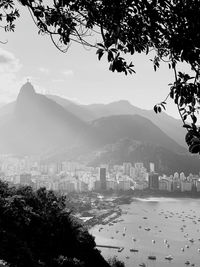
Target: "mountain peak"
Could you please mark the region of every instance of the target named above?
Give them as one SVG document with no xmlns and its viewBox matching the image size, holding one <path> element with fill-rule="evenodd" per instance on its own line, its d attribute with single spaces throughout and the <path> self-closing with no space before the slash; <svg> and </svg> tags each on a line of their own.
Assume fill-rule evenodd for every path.
<svg viewBox="0 0 200 267">
<path fill-rule="evenodd" d="M 19 96 L 23 96 L 27 97 L 32 96 L 36 94 L 35 90 L 32 84 L 28 81 L 21 87 L 19 94 Z"/>
<path fill-rule="evenodd" d="M 115 103 L 123 105 L 131 105 L 131 103 L 127 100 L 124 99 L 120 100 L 112 103 Z"/>
</svg>

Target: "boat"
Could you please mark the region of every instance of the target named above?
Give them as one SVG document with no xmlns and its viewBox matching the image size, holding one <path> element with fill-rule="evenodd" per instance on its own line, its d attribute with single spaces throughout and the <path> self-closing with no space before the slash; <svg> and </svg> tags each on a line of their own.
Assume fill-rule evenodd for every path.
<svg viewBox="0 0 200 267">
<path fill-rule="evenodd" d="M 155 244 L 155 240 L 152 240 L 152 243 Z"/>
<path fill-rule="evenodd" d="M 185 265 L 189 265 L 191 263 L 187 260 L 185 263 Z"/>
<path fill-rule="evenodd" d="M 137 249 L 132 248 L 131 247 L 130 252 L 139 252 L 139 250 Z"/>
<path fill-rule="evenodd" d="M 122 247 L 118 249 L 118 252 L 122 252 L 124 249 L 124 247 Z"/>
<path fill-rule="evenodd" d="M 164 258 L 171 261 L 173 259 L 174 258 L 170 255 L 169 255 Z"/>
<path fill-rule="evenodd" d="M 156 260 L 156 256 L 152 255 L 151 255 L 147 257 L 149 258 L 148 259 L 152 260 Z"/>
<path fill-rule="evenodd" d="M 145 228 L 146 231 L 150 231 L 152 229 L 148 228 Z"/>
<path fill-rule="evenodd" d="M 144 263 L 140 263 L 139 266 L 144 267 L 146 267 L 146 264 Z"/>
</svg>

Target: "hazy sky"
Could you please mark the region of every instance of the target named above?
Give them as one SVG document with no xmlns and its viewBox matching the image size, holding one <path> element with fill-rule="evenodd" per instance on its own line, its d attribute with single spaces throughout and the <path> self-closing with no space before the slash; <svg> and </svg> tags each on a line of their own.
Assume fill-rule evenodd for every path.
<svg viewBox="0 0 200 267">
<path fill-rule="evenodd" d="M 20 8 L 21 12 L 21 17 L 17 22 L 15 33 L 10 33 L 4 34 L 2 29 L 1 36 L 1 41 L 9 40 L 6 45 L 0 44 L 0 102 L 9 102 L 15 99 L 21 86 L 26 80 L 29 77 L 37 92 L 55 94 L 71 99 L 83 104 L 98 103 L 106 103 L 122 99 L 127 99 L 134 105 L 146 109 L 152 109 L 155 104 L 163 100 L 167 94 L 169 90 L 168 84 L 173 80 L 173 73 L 164 65 L 156 72 L 154 72 L 152 63 L 150 60 L 154 55 L 137 55 L 132 58 L 133 63 L 135 66 L 136 74 L 126 76 L 123 74 L 113 73 L 108 70 L 108 65 L 104 62 L 98 61 L 95 50 L 87 50 L 73 43 L 66 54 L 59 52 L 53 45 L 47 35 L 44 36 L 38 35 L 38 30 L 34 24 L 27 10 Z M 178 114 L 175 105 L 171 103 L 166 110 L 168 114 L 178 117 Z"/>
</svg>

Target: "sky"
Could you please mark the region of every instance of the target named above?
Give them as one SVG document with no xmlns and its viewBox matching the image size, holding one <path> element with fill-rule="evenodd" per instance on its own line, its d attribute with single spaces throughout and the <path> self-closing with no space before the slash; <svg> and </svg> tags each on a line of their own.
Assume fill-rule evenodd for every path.
<svg viewBox="0 0 200 267">
<path fill-rule="evenodd" d="M 98 61 L 95 49 L 86 49 L 76 44 L 72 43 L 67 53 L 64 54 L 57 50 L 47 35 L 38 35 L 38 30 L 33 22 L 27 9 L 23 7 L 20 7 L 21 18 L 16 21 L 16 29 L 14 33 L 5 33 L 1 29 L 1 41 L 7 41 L 6 45 L 0 43 L 0 103 L 7 103 L 15 100 L 22 85 L 29 79 L 38 93 L 58 95 L 82 104 L 101 103 L 107 103 L 124 99 L 130 101 L 131 104 L 144 109 L 153 109 L 154 105 L 164 100 L 169 91 L 169 83 L 173 82 L 173 74 L 164 63 L 157 72 L 154 71 L 152 62 L 150 60 L 154 56 L 150 54 L 147 56 L 143 54 L 135 55 L 131 58 L 135 67 L 136 74 L 126 76 L 121 73 L 113 73 L 108 70 L 109 67 L 104 60 Z M 170 115 L 179 118 L 176 106 L 169 100 L 166 112 Z"/>
</svg>

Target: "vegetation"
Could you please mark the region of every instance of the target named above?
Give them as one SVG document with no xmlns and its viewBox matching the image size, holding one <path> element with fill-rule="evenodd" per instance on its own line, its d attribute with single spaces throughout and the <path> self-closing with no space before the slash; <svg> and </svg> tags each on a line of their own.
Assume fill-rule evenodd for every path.
<svg viewBox="0 0 200 267">
<path fill-rule="evenodd" d="M 125 266 L 124 262 L 121 261 L 116 258 L 118 257 L 115 257 L 108 259 L 108 264 L 109 262 L 110 266 L 115 267 L 125 267 Z"/>
<path fill-rule="evenodd" d="M 101 267 L 109 267 L 109 265 L 103 258 L 95 246 L 94 238 L 88 232 L 71 214 L 65 207 L 65 198 L 43 188 L 35 191 L 30 187 L 19 187 L 21 188 L 9 187 L 5 182 L 0 182 L 0 259 L 7 263 L 11 267 L 36 267 L 45 266 L 50 267 L 81 266 L 86 267 L 95 265 Z"/>
<path fill-rule="evenodd" d="M 28 8 L 35 23 L 39 29 L 39 33 L 49 35 L 52 41 L 60 51 L 66 52 L 71 42 L 75 42 L 81 45 L 95 48 L 99 59 L 106 55 L 110 70 L 130 74 L 134 73 L 134 65 L 127 60 L 127 55 L 133 55 L 136 53 L 145 53 L 154 55 L 152 60 L 155 71 L 159 67 L 161 62 L 169 65 L 169 71 L 173 71 L 174 75 L 174 80 L 169 86 L 169 93 L 166 99 L 154 106 L 155 113 L 160 112 L 165 108 L 168 97 L 172 98 L 177 107 L 184 126 L 187 130 L 186 139 L 190 153 L 200 153 L 200 129 L 197 123 L 197 115 L 199 114 L 200 102 L 200 84 L 199 80 L 200 72 L 200 0 L 146 0 L 142 1 L 134 0 L 73 0 L 69 1 L 57 0 L 52 0 L 47 2 L 42 0 L 19 0 L 20 3 Z M 16 8 L 16 0 L 2 0 L 0 4 L 0 13 L 1 27 L 7 31 L 14 31 L 14 26 L 15 19 L 19 16 L 19 12 Z M 188 74 L 178 70 L 180 61 L 188 64 L 191 70 Z M 96 37 L 100 39 L 96 43 Z M 95 39 L 91 37 L 95 35 Z"/>
</svg>

